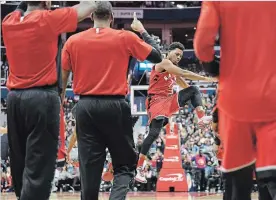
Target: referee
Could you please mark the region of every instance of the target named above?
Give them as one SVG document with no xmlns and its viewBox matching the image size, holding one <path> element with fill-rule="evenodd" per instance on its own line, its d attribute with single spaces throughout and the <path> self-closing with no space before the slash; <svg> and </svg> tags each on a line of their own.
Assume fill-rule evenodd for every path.
<svg viewBox="0 0 276 200">
<path fill-rule="evenodd" d="M 95 2 L 83 2 L 71 8 L 63 8 L 50 11 L 51 5 L 51 1 L 29 1 L 27 2 L 21 2 L 15 11 L 6 16 L 2 23 L 3 36 L 9 63 L 9 76 L 7 82 L 7 86 L 9 90 L 7 101 L 8 138 L 10 149 L 11 173 L 16 196 L 21 200 L 49 200 L 51 183 L 53 179 L 57 155 L 59 131 L 60 100 L 58 90 L 58 81 L 56 59 L 57 53 L 58 35 L 65 32 L 71 32 L 76 30 L 78 21 L 85 19 L 93 10 L 95 6 Z"/>
<path fill-rule="evenodd" d="M 70 37 L 65 44 L 62 55 L 63 81 L 63 92 L 65 90 L 69 74 L 72 71 L 74 75 L 73 84 L 74 93 L 80 95 L 80 99 L 76 107 L 76 124 L 80 166 L 80 170 L 82 191 L 81 195 L 83 200 L 97 200 L 106 153 L 105 149 L 108 148 L 111 154 L 114 170 L 114 183 L 110 198 L 113 200 L 121 200 L 126 198 L 129 183 L 134 176 L 137 158 L 134 145 L 131 112 L 130 107 L 125 98 L 128 89 L 127 80 L 128 69 L 130 57 L 134 57 L 141 61 L 148 60 L 154 63 L 161 62 L 161 54 L 156 43 L 148 34 L 139 20 L 135 16 L 132 26 L 133 29 L 140 32 L 145 42 L 132 32 L 121 30 L 115 30 L 110 27 L 113 22 L 112 7 L 110 2 L 102 1 L 97 1 L 95 10 L 91 16 L 94 23 L 94 27 Z"/>
</svg>

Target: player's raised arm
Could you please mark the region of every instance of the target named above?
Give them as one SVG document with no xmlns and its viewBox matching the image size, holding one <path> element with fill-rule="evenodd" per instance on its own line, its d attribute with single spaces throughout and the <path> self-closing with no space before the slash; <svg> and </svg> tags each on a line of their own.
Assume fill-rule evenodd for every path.
<svg viewBox="0 0 276 200">
<path fill-rule="evenodd" d="M 96 4 L 95 6 L 95 1 L 80 1 L 80 3 L 72 7 L 75 8 L 77 10 L 78 20 L 78 21 L 82 21 L 83 20 L 89 16 L 91 15 L 91 13 L 95 10 Z"/>
<path fill-rule="evenodd" d="M 214 80 L 214 79 L 202 76 L 187 70 L 184 70 L 177 66 L 173 64 L 170 60 L 166 59 L 165 59 L 160 63 L 158 64 L 158 68 L 160 68 L 167 71 L 168 73 L 173 74 L 177 76 L 179 76 L 190 80 L 194 80 L 196 81 L 200 80 L 213 82 Z"/>
<path fill-rule="evenodd" d="M 25 12 L 27 10 L 27 6 L 28 6 L 26 1 L 21 1 L 17 7 L 16 10 L 18 10 L 22 12 Z"/>
<path fill-rule="evenodd" d="M 136 35 L 130 32 L 129 31 L 126 40 L 128 42 L 126 42 L 129 47 L 129 52 L 130 50 L 131 55 L 139 60 L 144 61 L 142 60 L 147 60 L 154 63 L 158 63 L 162 61 L 162 55 L 158 45 L 156 41 L 148 34 L 143 25 L 138 19 L 136 15 L 136 13 L 134 13 L 133 20 L 131 27 L 133 30 L 140 33 L 143 39 L 142 41 L 137 35 Z"/>
</svg>

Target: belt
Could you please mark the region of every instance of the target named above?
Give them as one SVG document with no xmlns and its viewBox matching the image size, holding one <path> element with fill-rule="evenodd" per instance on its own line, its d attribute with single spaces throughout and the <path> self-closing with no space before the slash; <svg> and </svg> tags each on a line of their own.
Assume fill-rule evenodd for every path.
<svg viewBox="0 0 276 200">
<path fill-rule="evenodd" d="M 80 99 L 116 99 L 116 100 L 120 99 L 124 99 L 127 98 L 123 95 L 80 95 Z"/>
<path fill-rule="evenodd" d="M 51 90 L 58 91 L 58 88 L 56 84 L 52 85 L 38 86 L 37 86 L 26 88 L 12 88 L 9 90 L 14 91 L 30 90 L 32 89 L 47 90 Z"/>
</svg>

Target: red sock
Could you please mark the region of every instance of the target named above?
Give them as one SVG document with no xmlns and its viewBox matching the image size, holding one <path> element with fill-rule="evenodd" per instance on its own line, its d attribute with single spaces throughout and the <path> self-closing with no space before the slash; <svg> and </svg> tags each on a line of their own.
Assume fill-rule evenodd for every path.
<svg viewBox="0 0 276 200">
<path fill-rule="evenodd" d="M 196 110 L 197 115 L 200 120 L 204 115 L 205 117 L 205 111 L 203 110 L 198 111 L 200 110 Z"/>
<path fill-rule="evenodd" d="M 138 163 L 137 167 L 142 167 L 144 163 L 145 159 L 145 157 L 143 156 L 141 156 L 138 161 Z"/>
</svg>

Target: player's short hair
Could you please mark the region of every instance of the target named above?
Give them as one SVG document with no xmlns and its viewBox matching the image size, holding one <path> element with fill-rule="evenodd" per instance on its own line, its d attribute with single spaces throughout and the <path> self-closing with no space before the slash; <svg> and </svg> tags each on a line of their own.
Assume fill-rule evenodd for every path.
<svg viewBox="0 0 276 200">
<path fill-rule="evenodd" d="M 27 5 L 32 6 L 39 6 L 40 5 L 42 1 L 26 1 L 27 3 Z"/>
<path fill-rule="evenodd" d="M 177 48 L 183 51 L 185 50 L 185 48 L 183 44 L 179 42 L 174 42 L 170 44 L 169 47 L 169 51 L 171 51 L 177 49 Z"/>
<path fill-rule="evenodd" d="M 93 14 L 97 19 L 102 20 L 108 20 L 112 14 L 112 6 L 110 2 L 106 1 L 98 1 L 94 4 L 96 4 L 96 7 L 94 12 L 93 13 Z"/>
</svg>

